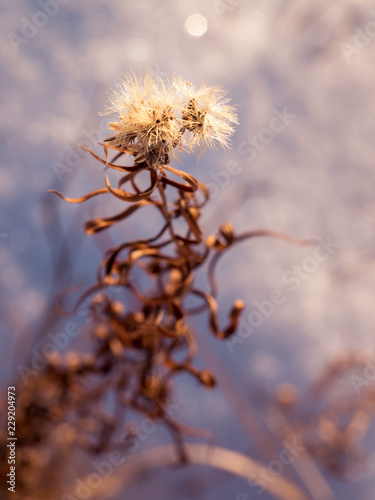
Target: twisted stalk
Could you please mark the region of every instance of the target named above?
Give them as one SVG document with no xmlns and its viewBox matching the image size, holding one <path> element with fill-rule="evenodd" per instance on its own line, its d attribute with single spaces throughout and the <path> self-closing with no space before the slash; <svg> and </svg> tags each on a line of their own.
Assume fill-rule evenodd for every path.
<svg viewBox="0 0 375 500">
<path fill-rule="evenodd" d="M 119 434 L 124 427 L 127 415 L 131 412 L 161 423 L 169 430 L 174 440 L 179 462 L 188 462 L 189 458 L 183 436 L 188 435 L 213 441 L 209 431 L 193 429 L 176 421 L 167 409 L 172 397 L 172 383 L 177 374 L 184 373 L 195 378 L 200 384 L 209 389 L 216 385 L 215 377 L 209 370 L 197 368 L 194 363 L 196 348 L 195 338 L 186 318 L 207 312 L 208 325 L 213 335 L 219 339 L 227 339 L 235 333 L 244 304 L 241 300 L 236 300 L 229 311 L 227 323 L 224 327 L 220 325 L 216 300 L 215 267 L 221 255 L 235 243 L 258 236 L 274 236 L 288 241 L 287 236 L 265 230 L 237 235 L 230 224 L 224 224 L 216 234 L 204 238 L 199 222 L 200 213 L 209 199 L 208 188 L 190 175 L 170 166 L 171 148 L 181 147 L 182 134 L 187 130 L 193 133 L 193 145 L 197 146 L 215 124 L 208 141 L 217 140 L 224 146 L 237 118 L 225 101 L 221 101 L 220 92 L 205 88 L 204 93 L 214 111 L 220 103 L 223 124 L 206 113 L 198 112 L 198 100 L 189 99 L 196 104 L 182 118 L 184 125 L 175 136 L 174 115 L 165 111 L 165 104 L 156 87 L 150 103 L 152 126 L 144 124 L 145 99 L 139 101 L 140 117 L 134 116 L 111 126 L 120 133 L 100 144 L 104 147 L 104 159 L 84 147 L 87 152 L 108 169 L 122 173 L 115 188 L 105 176 L 105 187 L 78 198 L 67 198 L 55 190 L 50 191 L 69 203 L 81 203 L 105 194 L 113 196 L 127 204 L 126 208 L 114 216 L 97 218 L 87 221 L 84 227 L 88 235 L 96 234 L 124 221 L 144 207 L 153 207 L 163 218 L 162 228 L 152 236 L 122 243 L 106 252 L 98 268 L 97 282 L 80 295 L 72 311 L 63 311 L 62 302 L 68 291 L 61 293 L 59 309 L 66 316 L 77 314 L 83 303 L 88 301 L 91 321 L 88 327 L 92 337 L 90 352 L 48 356 L 46 369 L 27 387 L 17 386 L 20 394 L 17 425 L 20 436 L 18 443 L 21 459 L 38 449 L 53 454 L 58 462 L 61 441 L 70 446 L 75 445 L 92 454 L 120 448 L 127 450 L 137 432 L 134 427 L 127 425 L 119 443 Z M 138 305 L 128 312 L 122 300 L 114 300 L 109 290 L 113 285 L 130 294 Z M 195 287 L 195 272 L 208 264 L 209 292 Z M 19 470 L 21 496 L 33 499 L 30 489 L 30 469 Z M 41 462 L 35 459 L 35 490 L 37 496 L 42 491 Z M 103 410 L 109 394 L 114 394 L 116 408 L 111 414 Z M 147 173 L 150 185 L 143 190 L 139 187 L 138 175 Z M 134 164 L 129 166 L 116 163 L 125 155 L 133 156 Z M 145 292 L 137 281 L 138 273 L 152 285 Z M 199 298 L 199 305 L 188 308 L 186 302 L 192 298 Z M 176 221 L 184 223 L 185 229 L 181 232 L 176 227 Z M 29 415 L 31 410 L 38 416 L 30 422 Z M 49 484 L 49 497 L 53 498 L 53 485 Z M 288 240 L 299 245 L 312 242 Z M 168 198 L 169 192 L 176 197 L 172 202 Z"/>
</svg>

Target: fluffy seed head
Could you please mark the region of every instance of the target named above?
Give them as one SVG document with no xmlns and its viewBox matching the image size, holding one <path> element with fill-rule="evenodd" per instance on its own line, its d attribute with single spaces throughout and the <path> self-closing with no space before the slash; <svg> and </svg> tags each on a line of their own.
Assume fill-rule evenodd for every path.
<svg viewBox="0 0 375 500">
<path fill-rule="evenodd" d="M 128 150 L 135 156 L 136 162 L 145 161 L 154 165 L 159 161 L 167 161 L 169 153 L 173 155 L 175 146 L 179 143 L 181 136 L 179 123 L 175 116 L 176 96 L 169 82 L 165 82 L 159 78 L 154 79 L 148 74 L 139 78 L 130 73 L 118 87 L 111 97 L 111 104 L 107 109 L 107 114 L 115 114 L 117 119 L 108 125 L 115 133 L 106 140 L 108 144 L 121 150 Z"/>
<path fill-rule="evenodd" d="M 189 133 L 185 137 L 185 143 L 190 150 L 196 152 L 198 158 L 205 153 L 207 149 L 213 149 L 220 147 L 224 149 L 230 147 L 230 138 L 234 131 L 234 125 L 238 124 L 237 115 L 233 106 L 229 105 L 230 100 L 226 97 L 226 92 L 222 89 L 218 87 L 210 87 L 204 86 L 199 90 L 189 83 L 180 79 L 175 79 L 175 85 L 179 92 L 186 97 L 187 103 L 182 113 L 183 127 Z"/>
<path fill-rule="evenodd" d="M 238 123 L 234 108 L 228 104 L 229 100 L 225 98 L 225 92 L 219 88 L 204 86 L 200 91 L 181 78 L 175 78 L 172 82 L 147 74 L 141 77 L 131 74 L 126 77 L 112 94 L 110 104 L 105 114 L 115 114 L 116 119 L 108 125 L 115 132 L 105 141 L 111 146 L 131 153 L 137 162 L 145 162 L 152 166 L 156 166 L 160 163 L 168 163 L 171 156 L 176 157 L 183 147 L 188 152 L 196 151 L 198 158 L 208 148 L 212 149 L 218 146 L 225 148 L 229 146 L 229 139 L 234 131 L 233 125 Z"/>
</svg>

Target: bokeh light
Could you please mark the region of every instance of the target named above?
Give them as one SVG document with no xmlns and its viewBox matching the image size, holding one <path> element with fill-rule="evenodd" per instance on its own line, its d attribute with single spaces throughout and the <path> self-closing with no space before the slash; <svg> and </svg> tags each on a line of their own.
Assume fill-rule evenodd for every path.
<svg viewBox="0 0 375 500">
<path fill-rule="evenodd" d="M 189 16 L 185 23 L 185 27 L 188 34 L 193 37 L 200 37 L 204 35 L 208 29 L 208 25 L 207 20 L 202 14 L 197 13 Z"/>
</svg>

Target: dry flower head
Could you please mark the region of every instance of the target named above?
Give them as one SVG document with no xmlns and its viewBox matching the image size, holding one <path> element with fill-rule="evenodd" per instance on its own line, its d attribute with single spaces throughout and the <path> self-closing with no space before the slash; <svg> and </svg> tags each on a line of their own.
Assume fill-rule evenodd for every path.
<svg viewBox="0 0 375 500">
<path fill-rule="evenodd" d="M 166 80 L 146 74 L 140 77 L 130 73 L 110 96 L 111 103 L 105 113 L 116 115 L 116 120 L 108 124 L 115 133 L 105 140 L 108 145 L 122 151 L 131 153 L 137 162 L 143 162 L 155 166 L 159 163 L 168 163 L 171 156 L 177 158 L 182 149 L 189 153 L 196 152 L 197 158 L 210 149 L 218 147 L 227 148 L 230 144 L 230 138 L 234 131 L 234 125 L 238 123 L 234 107 L 230 105 L 225 92 L 217 87 L 204 87 L 198 90 L 191 84 L 179 77 L 172 80 Z"/>
</svg>

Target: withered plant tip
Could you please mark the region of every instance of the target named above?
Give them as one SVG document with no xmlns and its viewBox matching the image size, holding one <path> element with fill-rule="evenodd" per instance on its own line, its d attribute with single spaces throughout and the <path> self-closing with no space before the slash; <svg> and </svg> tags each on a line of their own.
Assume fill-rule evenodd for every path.
<svg viewBox="0 0 375 500">
<path fill-rule="evenodd" d="M 189 317 L 206 312 L 209 328 L 215 337 L 224 340 L 235 334 L 244 303 L 237 299 L 229 311 L 227 325 L 221 326 L 218 318 L 217 287 L 214 275 L 219 258 L 231 246 L 248 238 L 265 236 L 279 238 L 297 245 L 311 244 L 311 241 L 295 240 L 277 232 L 262 230 L 236 235 L 230 223 L 223 224 L 216 233 L 205 237 L 199 223 L 201 212 L 209 199 L 209 192 L 206 186 L 191 175 L 171 166 L 171 160 L 184 151 L 200 156 L 207 148 L 228 147 L 237 120 L 235 111 L 222 89 L 205 86 L 199 90 L 181 78 L 166 80 L 148 75 L 137 77 L 131 73 L 111 96 L 111 106 L 105 111 L 116 115 L 110 126 L 113 133 L 103 142 L 104 158 L 85 148 L 97 160 L 106 167 L 121 173 L 116 187 L 105 177 L 105 186 L 79 198 L 67 198 L 56 191 L 51 191 L 70 203 L 81 203 L 99 195 L 112 195 L 124 202 L 124 210 L 112 216 L 93 219 L 85 223 L 85 232 L 90 235 L 103 231 L 125 220 L 145 207 L 151 207 L 160 214 L 163 221 L 160 228 L 148 238 L 126 241 L 106 252 L 98 269 L 97 282 L 80 297 L 73 312 L 77 312 L 85 299 L 90 302 L 92 344 L 89 352 L 50 356 L 46 370 L 26 386 L 19 382 L 17 418 L 19 463 L 18 480 L 20 498 L 33 498 L 30 487 L 34 488 L 37 497 L 53 498 L 53 485 L 45 480 L 42 458 L 63 456 L 63 450 L 74 444 L 92 453 L 130 447 L 136 432 L 126 419 L 130 410 L 164 424 L 173 435 L 181 461 L 187 460 L 182 436 L 191 435 L 209 438 L 209 433 L 180 424 L 169 411 L 169 404 L 172 400 L 172 380 L 180 373 L 190 374 L 200 384 L 209 389 L 216 385 L 215 376 L 210 371 L 195 367 L 196 335 L 189 323 Z M 109 286 L 115 286 L 132 295 L 132 308 L 127 308 L 124 292 L 116 301 L 108 291 Z M 196 274 L 204 265 L 208 269 L 207 291 L 196 286 Z M 109 394 L 115 395 L 115 410 L 111 415 L 103 409 Z M 138 175 L 149 175 L 149 188 L 142 190 L 139 186 Z M 125 156 L 133 158 L 133 165 L 120 165 L 119 160 Z M 37 460 L 35 466 L 26 463 L 31 455 Z M 147 289 L 139 284 L 146 280 L 150 283 Z M 51 461 L 58 475 L 58 461 Z M 49 450 L 43 455 L 39 450 Z"/>
</svg>

